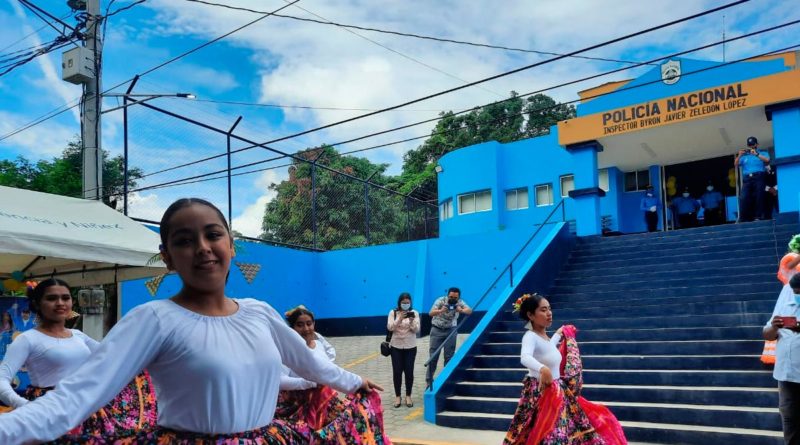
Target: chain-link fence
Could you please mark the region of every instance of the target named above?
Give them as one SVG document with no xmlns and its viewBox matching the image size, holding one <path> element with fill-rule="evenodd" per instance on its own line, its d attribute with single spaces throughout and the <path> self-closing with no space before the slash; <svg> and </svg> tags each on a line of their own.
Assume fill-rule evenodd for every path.
<svg viewBox="0 0 800 445">
<path fill-rule="evenodd" d="M 148 104 L 137 104 L 128 107 L 124 116 L 127 169 L 129 173 L 127 192 L 123 197 L 129 217 L 156 221 L 171 202 L 180 197 L 194 196 L 210 200 L 231 219 L 235 234 L 290 246 L 318 250 L 331 250 L 438 237 L 438 211 L 434 194 L 406 195 L 393 190 L 383 165 L 378 167 L 362 158 L 343 156 L 330 147 L 285 151 L 257 145 L 258 133 L 239 125 L 239 118 L 228 122 L 203 122 Z"/>
</svg>

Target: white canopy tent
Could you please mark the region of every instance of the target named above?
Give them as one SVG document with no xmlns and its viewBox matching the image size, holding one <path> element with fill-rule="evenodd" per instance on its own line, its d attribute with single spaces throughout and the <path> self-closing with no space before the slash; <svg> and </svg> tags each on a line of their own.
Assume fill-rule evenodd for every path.
<svg viewBox="0 0 800 445">
<path fill-rule="evenodd" d="M 153 256 L 158 253 L 160 240 L 158 234 L 98 201 L 78 199 L 8 187 L 0 186 L 0 279 L 9 278 L 14 271 L 22 271 L 26 279 L 39 280 L 53 276 L 63 279 L 73 286 L 83 286 L 112 283 L 119 281 L 158 275 L 167 272 L 162 263 L 148 264 Z"/>
</svg>

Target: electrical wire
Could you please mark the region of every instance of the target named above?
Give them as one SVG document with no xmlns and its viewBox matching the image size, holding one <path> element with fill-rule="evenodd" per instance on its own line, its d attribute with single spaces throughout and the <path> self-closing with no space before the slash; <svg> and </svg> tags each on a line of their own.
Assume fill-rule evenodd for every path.
<svg viewBox="0 0 800 445">
<path fill-rule="evenodd" d="M 528 49 L 472 42 L 424 35 L 412 33 L 389 30 L 346 24 L 329 21 L 326 18 L 325 21 L 288 15 L 275 14 L 275 17 L 313 23 L 340 27 L 399 36 L 446 43 L 465 45 L 469 46 L 515 52 L 530 53 L 532 54 L 554 56 L 563 55 L 562 53 Z M 239 7 L 202 0 L 185 0 L 190 2 L 234 10 L 256 13 L 264 13 L 251 8 Z M 639 62 L 617 59 L 574 55 L 569 57 L 587 60 L 591 60 L 618 63 L 634 64 Z"/>
<path fill-rule="evenodd" d="M 129 191 L 136 192 L 173 186 L 177 186 L 227 178 L 227 168 L 217 171 L 169 181 Z M 743 62 L 755 58 L 767 56 L 800 48 L 800 43 L 790 46 L 730 61 L 688 72 L 681 73 L 682 78 L 708 71 Z M 598 98 L 629 91 L 651 85 L 661 83 L 660 79 L 651 81 L 607 92 L 601 93 L 572 101 L 555 105 L 556 106 Z M 232 176 L 241 176 L 292 166 L 293 162 L 265 168 L 232 174 Z M 444 134 L 461 130 L 453 129 L 398 141 L 374 147 L 378 148 L 427 137 L 436 134 Z M 231 168 L 231 171 L 246 167 L 273 161 L 279 158 L 275 158 L 255 162 Z M 553 106 L 539 108 L 531 112 L 538 112 L 553 108 Z M 361 151 L 362 149 L 338 154 L 341 156 Z M 208 177 L 225 172 L 226 174 L 218 177 Z"/>
<path fill-rule="evenodd" d="M 243 25 L 210 41 L 204 43 L 164 62 L 149 69 L 138 75 L 140 77 L 149 74 L 197 51 L 221 40 L 272 15 L 271 13 Z M 38 125 L 63 113 L 79 105 L 79 104 L 70 105 L 64 104 L 69 107 L 54 114 L 52 112 L 38 118 L 0 137 L 0 142 Z M 132 81 L 133 77 L 104 91 L 103 95 Z M 272 13 L 276 13 L 292 5 L 288 4 L 277 9 Z M 295 3 L 300 0 L 295 0 Z"/>
<path fill-rule="evenodd" d="M 554 62 L 571 56 L 603 47 L 662 29 L 749 2 L 751 0 L 739 0 L 681 18 L 615 38 L 568 53 L 514 69 L 459 86 L 434 93 L 375 111 L 309 129 L 267 141 L 258 145 L 262 146 L 302 136 L 376 115 L 458 91 L 474 86 Z"/>
<path fill-rule="evenodd" d="M 468 81 L 450 73 L 408 55 L 367 37 L 345 27 L 338 27 L 345 31 L 369 42 L 399 56 L 425 67 L 429 69 L 466 84 Z M 330 22 L 327 18 L 321 16 L 307 9 L 297 5 L 294 6 L 320 19 Z M 496 96 L 503 97 L 502 95 L 485 87 L 479 86 L 478 88 Z"/>
<path fill-rule="evenodd" d="M 714 47 L 723 44 L 771 32 L 798 24 L 800 20 L 795 20 L 735 37 L 719 41 L 682 51 L 654 58 L 640 63 L 640 65 L 648 65 L 658 61 L 680 56 Z M 639 67 L 635 65 L 623 67 L 577 79 L 527 93 L 490 104 L 482 105 L 486 106 L 506 102 L 517 98 L 521 98 L 602 77 Z M 440 120 L 441 116 L 416 122 L 339 142 L 325 145 L 334 147 L 385 134 Z M 352 154 L 404 143 L 444 133 L 433 133 L 341 153 L 342 154 Z M 197 164 L 226 156 L 226 154 L 218 154 L 150 173 L 149 176 Z M 243 152 L 260 146 L 255 145 L 233 150 L 232 154 Z M 455 116 L 470 112 L 481 107 L 471 107 L 452 114 Z M 557 106 L 581 102 L 581 98 L 573 101 L 554 105 Z M 285 156 L 279 156 L 267 159 L 269 161 L 285 158 Z M 532 111 L 547 111 L 544 108 Z"/>
<path fill-rule="evenodd" d="M 194 99 L 193 102 L 208 103 L 254 107 L 285 109 L 321 110 L 324 111 L 374 111 L 377 109 L 361 108 L 329 107 L 321 107 L 292 105 L 269 104 L 222 100 L 204 99 Z M 444 112 L 444 110 L 428 109 L 405 109 L 397 111 L 430 112 Z"/>
<path fill-rule="evenodd" d="M 107 19 L 113 16 L 130 9 L 138 5 L 145 3 L 148 0 L 138 0 L 130 4 L 119 8 L 112 12 L 105 15 L 104 19 Z M 111 5 L 109 3 L 109 9 Z"/>
</svg>

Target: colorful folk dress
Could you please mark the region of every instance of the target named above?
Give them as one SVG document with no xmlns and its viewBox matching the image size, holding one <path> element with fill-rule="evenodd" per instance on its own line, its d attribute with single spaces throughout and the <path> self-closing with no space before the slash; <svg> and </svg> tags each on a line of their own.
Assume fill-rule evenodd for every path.
<svg viewBox="0 0 800 445">
<path fill-rule="evenodd" d="M 508 445 L 621 445 L 627 444 L 622 428 L 612 413 L 604 406 L 592 403 L 580 396 L 582 385 L 582 363 L 575 335 L 577 331 L 574 326 L 564 326 L 562 333 L 564 339 L 559 348 L 562 355 L 561 366 L 561 378 L 542 390 L 536 377 L 526 376 L 523 381 L 523 390 L 515 413 L 503 444 Z"/>
</svg>

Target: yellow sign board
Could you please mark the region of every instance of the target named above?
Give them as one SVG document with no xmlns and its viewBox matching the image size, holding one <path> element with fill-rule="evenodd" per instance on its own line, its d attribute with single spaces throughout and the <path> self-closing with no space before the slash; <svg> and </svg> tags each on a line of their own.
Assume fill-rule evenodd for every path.
<svg viewBox="0 0 800 445">
<path fill-rule="evenodd" d="M 777 74 L 700 90 L 676 96 L 669 97 L 558 122 L 559 144 L 563 146 L 602 138 L 711 116 L 752 107 L 761 106 L 800 98 L 800 70 L 792 70 Z"/>
</svg>

